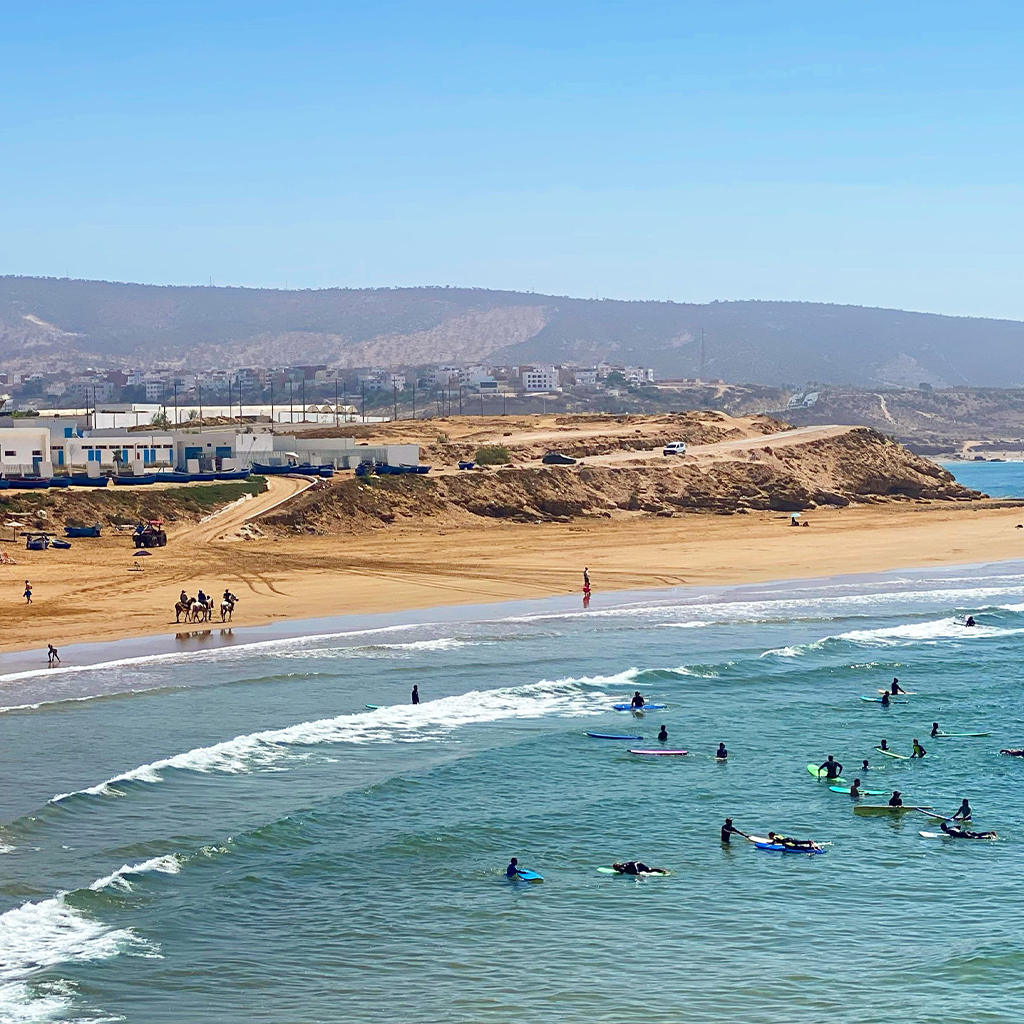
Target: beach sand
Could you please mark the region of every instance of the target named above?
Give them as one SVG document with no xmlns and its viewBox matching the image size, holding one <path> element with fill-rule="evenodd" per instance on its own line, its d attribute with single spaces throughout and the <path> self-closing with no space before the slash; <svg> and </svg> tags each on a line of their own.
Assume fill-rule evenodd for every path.
<svg viewBox="0 0 1024 1024">
<path fill-rule="evenodd" d="M 181 589 L 193 594 L 201 587 L 218 599 L 226 586 L 241 598 L 233 619 L 236 626 L 333 615 L 383 612 L 565 594 L 581 591 L 583 566 L 589 566 L 596 607 L 603 592 L 694 584 L 734 584 L 1002 560 L 1024 556 L 1024 508 L 987 503 L 899 502 L 814 511 L 804 516 L 809 528 L 791 528 L 788 515 L 763 511 L 726 516 L 692 514 L 663 518 L 630 515 L 568 524 L 518 524 L 481 519 L 479 524 L 447 526 L 426 519 L 351 536 L 321 537 L 302 535 L 244 541 L 219 540 L 253 510 L 228 511 L 210 523 L 171 530 L 169 544 L 142 561 L 143 572 L 130 572 L 133 548 L 128 537 L 115 535 L 75 542 L 69 551 L 30 552 L 6 540 L 0 544 L 19 564 L 0 566 L 0 653 L 38 648 L 43 658 L 46 646 L 182 632 L 187 627 L 175 624 L 173 606 Z M 280 498 L 279 488 L 300 486 L 283 482 L 257 501 L 269 504 Z M 27 606 L 21 596 L 26 577 L 34 587 L 33 605 Z"/>
</svg>

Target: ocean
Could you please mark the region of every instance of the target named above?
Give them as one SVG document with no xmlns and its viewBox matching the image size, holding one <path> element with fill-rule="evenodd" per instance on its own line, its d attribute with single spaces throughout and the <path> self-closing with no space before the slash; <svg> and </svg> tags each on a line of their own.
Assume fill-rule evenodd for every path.
<svg viewBox="0 0 1024 1024">
<path fill-rule="evenodd" d="M 604 596 L 598 573 L 589 609 L 576 598 L 312 624 L 210 638 L 63 650 L 64 664 L 50 672 L 9 657 L 0 662 L 0 738 L 5 780 L 0 795 L 0 1021 L 180 1022 L 396 1022 L 677 1024 L 682 1021 L 1015 1022 L 1024 1003 L 1024 759 L 999 756 L 1000 747 L 1024 746 L 1020 669 L 1024 632 L 1024 562 L 771 585 Z M 897 818 L 855 816 L 851 799 L 809 776 L 805 766 L 832 754 L 869 785 L 951 813 L 966 795 L 975 809 L 975 827 L 999 831 L 997 843 L 922 838 L 937 825 L 917 811 Z M 718 838 L 725 816 L 746 832 L 778 830 L 828 843 L 824 856 L 778 854 Z M 589 739 L 586 731 L 636 733 L 649 748 L 661 723 L 688 757 L 643 759 L 627 752 L 632 743 Z M 669 868 L 665 878 L 609 877 L 596 869 L 625 858 Z M 639 718 L 610 709 L 637 689 L 669 707 Z M 896 677 L 917 695 L 887 709 L 863 700 Z M 921 762 L 887 759 L 873 749 L 881 738 L 905 754 L 917 736 L 928 752 Z M 510 855 L 545 877 L 542 884 L 510 884 L 502 875 Z M 928 738 L 933 720 L 946 732 L 991 732 L 983 738 Z M 730 749 L 727 764 L 712 759 L 719 740 Z M 424 703 L 408 704 L 415 683 Z"/>
<path fill-rule="evenodd" d="M 946 469 L 963 485 L 983 492 L 995 498 L 1024 498 L 1024 461 L 995 462 L 983 461 L 951 461 L 939 463 Z"/>
</svg>

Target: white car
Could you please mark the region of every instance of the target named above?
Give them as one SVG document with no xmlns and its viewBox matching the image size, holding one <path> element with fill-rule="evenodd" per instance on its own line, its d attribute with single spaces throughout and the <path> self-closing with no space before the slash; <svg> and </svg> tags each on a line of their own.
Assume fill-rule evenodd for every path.
<svg viewBox="0 0 1024 1024">
<path fill-rule="evenodd" d="M 663 452 L 663 456 L 680 455 L 686 455 L 686 442 L 678 441 L 676 442 L 671 442 L 664 447 Z"/>
</svg>

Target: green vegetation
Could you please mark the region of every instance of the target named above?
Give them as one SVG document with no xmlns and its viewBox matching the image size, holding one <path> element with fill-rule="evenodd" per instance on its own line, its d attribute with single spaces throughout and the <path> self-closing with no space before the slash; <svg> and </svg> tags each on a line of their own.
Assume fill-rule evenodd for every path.
<svg viewBox="0 0 1024 1024">
<path fill-rule="evenodd" d="M 503 445 L 487 445 L 479 448 L 476 453 L 475 460 L 477 464 L 482 466 L 510 464 L 512 460 L 508 448 Z"/>
</svg>

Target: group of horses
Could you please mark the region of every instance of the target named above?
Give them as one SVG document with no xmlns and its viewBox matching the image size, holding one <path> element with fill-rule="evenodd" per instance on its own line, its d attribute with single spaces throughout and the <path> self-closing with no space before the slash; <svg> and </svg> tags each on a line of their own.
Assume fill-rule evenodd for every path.
<svg viewBox="0 0 1024 1024">
<path fill-rule="evenodd" d="M 204 595 L 205 601 L 189 596 L 184 596 L 184 600 L 179 599 L 175 605 L 176 623 L 180 623 L 184 614 L 184 622 L 207 622 L 212 621 L 215 607 L 215 599 L 209 595 Z M 220 616 L 222 622 L 231 621 L 234 607 L 238 598 L 229 593 L 220 604 Z"/>
</svg>

